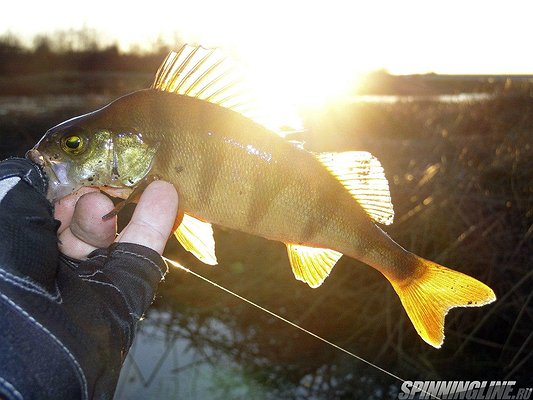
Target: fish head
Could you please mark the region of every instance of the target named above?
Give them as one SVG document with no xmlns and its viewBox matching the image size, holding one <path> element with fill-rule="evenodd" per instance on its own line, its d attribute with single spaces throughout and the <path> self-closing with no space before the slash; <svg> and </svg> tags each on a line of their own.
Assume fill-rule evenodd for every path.
<svg viewBox="0 0 533 400">
<path fill-rule="evenodd" d="M 84 123 L 88 115 L 69 120 L 48 130 L 32 150 L 27 153 L 27 157 L 42 167 L 49 178 L 49 186 L 47 198 L 53 202 L 85 186 L 105 188 L 133 188 L 150 172 L 158 146 L 146 143 L 143 139 L 142 134 L 131 129 L 96 128 L 90 124 Z"/>
</svg>

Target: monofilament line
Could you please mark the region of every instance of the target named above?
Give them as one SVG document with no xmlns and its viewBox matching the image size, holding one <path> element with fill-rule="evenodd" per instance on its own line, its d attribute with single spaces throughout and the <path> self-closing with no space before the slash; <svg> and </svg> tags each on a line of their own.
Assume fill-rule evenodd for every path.
<svg viewBox="0 0 533 400">
<path fill-rule="evenodd" d="M 262 311 L 284 322 L 321 341 L 376 369 L 391 377 L 405 383 L 405 380 L 398 376 L 359 356 L 324 338 L 275 313 L 234 292 L 185 267 L 177 262 L 164 257 L 163 257 L 165 261 L 176 267 L 181 269 L 210 284 L 237 298 Z M 422 392 L 424 392 L 433 398 L 440 400 L 439 398 L 428 392 L 426 392 L 420 388 Z"/>
</svg>

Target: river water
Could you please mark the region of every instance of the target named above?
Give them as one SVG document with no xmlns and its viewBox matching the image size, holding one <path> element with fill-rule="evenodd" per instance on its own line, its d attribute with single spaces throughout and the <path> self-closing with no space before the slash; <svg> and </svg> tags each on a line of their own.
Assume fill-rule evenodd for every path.
<svg viewBox="0 0 533 400">
<path fill-rule="evenodd" d="M 83 107 L 92 104 L 99 104 L 103 105 L 114 99 L 114 96 L 110 96 L 97 94 L 85 95 L 73 95 L 20 96 L 0 96 L 0 116 L 8 116 L 13 113 L 20 113 L 30 115 L 40 115 L 58 111 L 66 107 Z M 425 101 L 445 103 L 469 103 L 473 102 L 486 101 L 494 98 L 493 95 L 485 93 L 459 93 L 459 94 L 425 96 L 372 95 L 362 95 L 346 97 L 342 102 L 351 103 L 379 103 L 392 104 L 402 102 L 416 102 Z"/>
</svg>

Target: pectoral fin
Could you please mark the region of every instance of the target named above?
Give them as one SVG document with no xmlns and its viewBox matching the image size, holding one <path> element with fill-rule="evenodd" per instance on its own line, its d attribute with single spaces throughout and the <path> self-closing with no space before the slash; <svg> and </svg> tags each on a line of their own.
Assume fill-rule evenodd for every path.
<svg viewBox="0 0 533 400">
<path fill-rule="evenodd" d="M 116 204 L 116 205 L 112 211 L 102 217 L 103 221 L 109 219 L 115 216 L 128 204 L 133 203 L 137 203 L 147 186 L 152 182 L 159 179 L 159 176 L 155 175 L 148 175 L 142 179 L 134 189 L 129 187 L 121 188 L 100 187 L 99 189 L 113 197 L 117 197 L 125 199 Z"/>
<path fill-rule="evenodd" d="M 199 220 L 186 214 L 184 214 L 182 222 L 174 232 L 175 237 L 186 250 L 189 251 L 202 262 L 209 265 L 216 265 L 217 261 L 215 253 L 215 243 L 213 235 L 213 230 L 211 224 Z"/>
<path fill-rule="evenodd" d="M 335 264 L 342 255 L 341 253 L 332 250 L 312 247 L 294 244 L 287 244 L 287 249 L 291 266 L 296 279 L 307 283 L 310 287 L 315 288 L 321 285 L 328 276 Z"/>
</svg>

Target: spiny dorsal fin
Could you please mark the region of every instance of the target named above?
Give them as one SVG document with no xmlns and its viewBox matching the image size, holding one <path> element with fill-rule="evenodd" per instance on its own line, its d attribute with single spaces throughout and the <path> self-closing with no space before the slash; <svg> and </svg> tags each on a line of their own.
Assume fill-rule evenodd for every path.
<svg viewBox="0 0 533 400">
<path fill-rule="evenodd" d="M 230 59 L 226 57 L 219 49 L 207 49 L 201 46 L 184 45 L 178 52 L 170 52 L 159 68 L 151 88 L 154 89 L 193 97 L 213 103 L 235 111 L 248 118 L 266 127 L 283 138 L 289 134 L 301 131 L 299 122 L 293 121 L 287 125 L 273 118 L 269 106 L 260 102 L 259 96 L 255 95 L 254 85 L 247 81 L 244 75 Z"/>
<path fill-rule="evenodd" d="M 333 267 L 342 254 L 333 250 L 294 244 L 287 244 L 287 249 L 291 266 L 296 279 L 307 283 L 310 287 L 315 288 L 321 285 L 329 275 Z"/>
<path fill-rule="evenodd" d="M 316 154 L 317 159 L 338 179 L 359 203 L 374 221 L 387 225 L 393 223 L 394 212 L 389 190 L 389 186 L 382 167 L 379 161 L 368 152 L 360 151 L 347 151 L 349 152 L 335 153 L 330 152 Z"/>
<path fill-rule="evenodd" d="M 255 111 L 256 107 L 253 103 L 249 88 L 244 84 L 244 80 L 234 64 L 217 49 L 207 49 L 201 46 L 184 45 L 179 52 L 170 52 L 160 67 L 151 86 L 154 89 L 185 95 L 207 101 L 233 110 L 261 124 L 259 113 Z"/>
<path fill-rule="evenodd" d="M 215 253 L 215 243 L 213 235 L 213 230 L 211 224 L 199 220 L 189 215 L 185 214 L 181 223 L 174 233 L 175 236 L 182 246 L 188 251 L 205 264 L 213 265 L 217 265 L 217 259 Z"/>
</svg>

